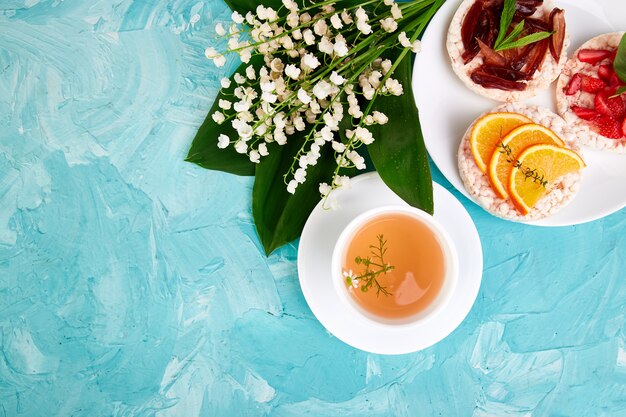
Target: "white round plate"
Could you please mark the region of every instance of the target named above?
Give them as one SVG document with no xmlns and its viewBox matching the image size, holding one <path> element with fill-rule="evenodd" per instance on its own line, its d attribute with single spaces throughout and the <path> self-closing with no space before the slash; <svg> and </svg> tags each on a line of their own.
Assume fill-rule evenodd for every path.
<svg viewBox="0 0 626 417">
<path fill-rule="evenodd" d="M 429 25 L 422 39 L 422 49 L 415 62 L 413 77 L 413 87 L 427 149 L 432 159 L 451 184 L 471 199 L 465 188 L 459 175 L 457 163 L 457 150 L 467 128 L 476 117 L 498 105 L 499 103 L 480 96 L 470 91 L 453 72 L 445 46 L 448 28 L 453 15 L 460 4 L 460 0 L 447 0 L 437 13 Z M 584 148 L 583 155 L 587 165 L 584 171 L 581 187 L 575 199 L 559 212 L 549 218 L 526 223 L 543 226 L 562 226 L 578 224 L 598 219 L 626 207 L 626 155 L 595 151 Z M 600 34 L 626 29 L 626 2 L 614 0 L 563 0 L 554 3 L 565 10 L 571 41 L 569 55 L 587 40 Z M 525 102 L 549 108 L 556 112 L 554 82 L 551 88 Z"/>
<path fill-rule="evenodd" d="M 313 313 L 326 329 L 342 341 L 358 349 L 379 354 L 400 354 L 414 352 L 433 345 L 447 336 L 461 323 L 471 309 L 479 290 L 482 274 L 482 250 L 478 233 L 471 218 L 459 201 L 449 191 L 434 182 L 435 219 L 447 230 L 457 250 L 460 273 L 457 286 L 447 306 L 435 316 L 427 321 L 400 327 L 386 326 L 362 320 L 339 297 L 332 282 L 331 261 L 334 246 L 340 234 L 350 221 L 363 212 L 384 205 L 407 205 L 387 187 L 376 173 L 367 173 L 352 179 L 350 189 L 337 190 L 335 194 L 340 208 L 333 210 L 324 210 L 319 203 L 308 219 L 301 236 L 298 253 L 298 271 L 300 283 L 304 296 Z"/>
</svg>

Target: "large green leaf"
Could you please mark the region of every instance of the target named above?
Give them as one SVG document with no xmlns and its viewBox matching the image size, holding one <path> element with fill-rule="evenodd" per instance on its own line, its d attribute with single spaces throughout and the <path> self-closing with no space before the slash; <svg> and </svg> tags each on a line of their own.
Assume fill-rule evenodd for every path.
<svg viewBox="0 0 626 417">
<path fill-rule="evenodd" d="M 253 193 L 252 211 L 258 234 L 267 256 L 279 247 L 299 237 L 309 215 L 320 200 L 320 195 L 318 189 L 321 182 L 330 183 L 335 166 L 333 152 L 329 145 L 324 146 L 317 164 L 308 168 L 306 181 L 298 187 L 293 195 L 287 192 L 283 177 L 288 170 L 294 157 L 301 146 L 306 132 L 296 132 L 283 147 L 273 144 L 270 148 L 270 155 L 262 159 L 261 163 L 257 165 Z M 354 170 L 348 170 L 341 173 L 350 176 L 354 175 Z"/>
<path fill-rule="evenodd" d="M 255 171 L 255 167 L 245 154 L 241 154 L 237 153 L 232 145 L 224 149 L 217 148 L 217 139 L 220 134 L 225 134 L 233 140 L 238 137 L 237 133 L 232 127 L 231 123 L 227 121 L 219 125 L 212 118 L 212 114 L 221 110 L 218 105 L 220 99 L 226 99 L 233 101 L 232 95 L 236 85 L 234 81 L 234 74 L 239 73 L 245 76 L 245 68 L 250 65 L 254 66 L 257 72 L 263 62 L 262 56 L 256 56 L 247 64 L 242 64 L 231 77 L 231 86 L 227 90 L 222 89 L 216 98 L 212 107 L 203 123 L 199 129 L 193 141 L 185 161 L 194 163 L 204 168 L 223 171 L 238 175 L 249 176 L 254 175 Z"/>
<path fill-rule="evenodd" d="M 626 82 L 626 32 L 621 39 L 614 62 L 614 69 L 621 81 Z"/>
<path fill-rule="evenodd" d="M 375 137 L 374 142 L 368 146 L 368 150 L 376 169 L 384 182 L 398 195 L 409 204 L 432 214 L 434 210 L 432 181 L 427 154 L 421 130 L 418 111 L 416 107 L 412 90 L 411 75 L 411 54 L 407 54 L 393 73 L 393 77 L 399 80 L 405 89 L 401 97 L 389 96 L 380 96 L 375 99 L 372 109 L 382 112 L 388 116 L 389 120 L 387 124 L 369 126 Z"/>
<path fill-rule="evenodd" d="M 272 145 L 269 150 L 270 154 L 257 165 L 252 200 L 252 212 L 259 237 L 267 255 L 279 247 L 295 239 L 300 235 L 308 216 L 320 199 L 318 188 L 320 182 L 329 182 L 333 169 L 333 161 L 329 151 L 325 150 L 315 166 L 309 167 L 306 181 L 298 187 L 293 195 L 287 192 L 283 178 L 302 143 L 304 135 L 298 132 L 290 137 L 288 142 L 285 146 Z"/>
<path fill-rule="evenodd" d="M 289 11 L 282 7 L 283 5 L 282 0 L 225 0 L 225 3 L 229 6 L 231 10 L 236 11 L 245 16 L 246 13 L 250 11 L 255 13 L 256 9 L 258 5 L 262 5 L 266 7 L 270 7 L 275 10 L 278 11 L 280 15 L 286 15 Z M 311 5 L 305 0 L 295 0 L 296 4 L 301 8 L 305 7 L 305 5 Z"/>
<path fill-rule="evenodd" d="M 236 11 L 245 16 L 246 13 L 250 11 L 254 13 L 258 5 L 261 4 L 267 7 L 271 7 L 275 10 L 278 10 L 282 4 L 282 0 L 264 0 L 260 1 L 254 0 L 224 0 L 231 10 Z"/>
<path fill-rule="evenodd" d="M 250 11 L 255 13 L 257 6 L 262 4 L 263 6 L 270 7 L 279 12 L 279 15 L 286 15 L 289 11 L 283 7 L 282 0 L 224 0 L 231 10 L 236 11 L 245 16 L 246 13 Z M 340 0 L 336 2 L 335 7 L 340 11 L 342 6 L 354 4 L 354 0 Z M 306 0 L 295 0 L 296 4 L 301 8 L 312 5 L 312 3 Z"/>
</svg>

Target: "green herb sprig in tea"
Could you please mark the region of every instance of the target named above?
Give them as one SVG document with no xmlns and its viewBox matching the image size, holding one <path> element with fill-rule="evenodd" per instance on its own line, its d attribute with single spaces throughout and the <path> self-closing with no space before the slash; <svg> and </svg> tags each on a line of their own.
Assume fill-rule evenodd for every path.
<svg viewBox="0 0 626 417">
<path fill-rule="evenodd" d="M 363 292 L 367 292 L 374 286 L 378 297 L 381 293 L 386 296 L 393 295 L 377 280 L 380 276 L 386 274 L 395 267 L 385 262 L 384 257 L 387 251 L 387 242 L 381 233 L 377 237 L 377 245 L 369 245 L 370 251 L 370 255 L 365 257 L 357 256 L 355 259 L 355 263 L 364 267 L 360 274 L 355 275 L 351 270 L 344 272 L 347 287 L 359 288 Z"/>
</svg>

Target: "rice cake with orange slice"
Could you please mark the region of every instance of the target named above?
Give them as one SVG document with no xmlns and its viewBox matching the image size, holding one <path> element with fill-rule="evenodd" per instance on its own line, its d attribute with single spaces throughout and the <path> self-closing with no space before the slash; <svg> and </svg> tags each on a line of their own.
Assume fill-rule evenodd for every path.
<svg viewBox="0 0 626 417">
<path fill-rule="evenodd" d="M 553 131 L 541 125 L 533 123 L 529 123 L 515 128 L 499 140 L 491 157 L 488 166 L 487 174 L 494 190 L 499 197 L 504 199 L 509 198 L 508 188 L 509 178 L 516 156 L 530 146 L 540 144 L 552 144 L 563 147 L 565 144 Z"/>
<path fill-rule="evenodd" d="M 477 118 L 467 130 L 460 144 L 457 156 L 460 176 L 467 190 L 475 202 L 493 215 L 506 219 L 516 221 L 538 220 L 556 213 L 570 202 L 575 196 L 580 186 L 582 175 L 580 171 L 567 174 L 548 185 L 549 192 L 538 200 L 535 206 L 524 215 L 509 198 L 504 198 L 497 194 L 492 185 L 488 173 L 488 163 L 486 173 L 479 167 L 472 152 L 471 138 L 475 126 L 489 114 L 500 113 L 513 113 L 526 118 L 533 123 L 551 131 L 557 138 L 556 143 L 560 140 L 567 148 L 579 153 L 580 149 L 574 136 L 563 119 L 545 108 L 534 106 L 528 106 L 521 103 L 509 103 L 497 107 L 491 111 L 483 114 Z M 543 142 L 532 139 L 528 141 L 528 146 L 535 145 Z M 524 131 L 523 124 L 515 128 Z M 508 178 L 505 186 L 508 187 Z M 516 129 L 511 129 L 509 134 Z M 516 116 L 520 121 L 524 120 Z M 508 135 L 503 134 L 503 138 Z"/>
<path fill-rule="evenodd" d="M 479 168 L 483 172 L 487 172 L 487 167 L 493 154 L 493 152 L 500 138 L 505 136 L 514 129 L 526 124 L 532 123 L 532 120 L 518 113 L 513 113 L 498 112 L 487 114 L 476 121 L 471 130 L 470 139 L 470 146 L 472 154 Z"/>
<path fill-rule="evenodd" d="M 564 176 L 579 171 L 585 167 L 585 163 L 577 153 L 560 145 L 546 144 L 537 144 L 527 148 L 518 156 L 518 165 L 514 166 L 510 175 L 508 188 L 511 200 L 518 210 L 524 214 L 529 212 L 537 203 L 543 197 L 550 191 L 547 185 Z"/>
</svg>

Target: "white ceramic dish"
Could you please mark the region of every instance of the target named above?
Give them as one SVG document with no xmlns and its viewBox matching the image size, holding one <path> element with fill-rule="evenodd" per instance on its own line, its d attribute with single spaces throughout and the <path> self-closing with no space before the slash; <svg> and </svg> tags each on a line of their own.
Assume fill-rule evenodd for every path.
<svg viewBox="0 0 626 417">
<path fill-rule="evenodd" d="M 437 166 L 453 186 L 470 198 L 458 173 L 457 160 L 457 149 L 466 129 L 478 115 L 498 105 L 500 103 L 479 96 L 465 87 L 452 70 L 445 46 L 448 27 L 454 13 L 459 4 L 460 0 L 447 0 L 429 24 L 422 40 L 422 52 L 417 56 L 413 74 L 413 87 L 417 105 L 420 111 L 420 120 L 428 152 Z M 588 167 L 584 171 L 581 187 L 575 199 L 561 211 L 548 218 L 527 223 L 542 226 L 563 226 L 583 223 L 601 218 L 626 207 L 626 156 L 586 149 L 582 153 Z M 570 54 L 587 40 L 600 34 L 624 29 L 626 25 L 626 2 L 611 0 L 588 0 L 583 3 L 573 0 L 563 0 L 554 3 L 565 10 L 571 41 Z M 550 89 L 525 102 L 549 108 L 556 112 L 554 82 Z"/>
<path fill-rule="evenodd" d="M 340 235 L 349 223 L 359 215 L 373 208 L 389 205 L 407 205 L 384 184 L 377 173 L 369 173 L 353 178 L 351 189 L 339 190 L 335 193 L 340 208 L 334 210 L 324 210 L 319 203 L 311 214 L 304 228 L 300 241 L 298 255 L 298 271 L 300 283 L 305 299 L 314 314 L 324 327 L 342 341 L 358 349 L 379 354 L 400 354 L 414 352 L 433 345 L 447 336 L 461 323 L 471 309 L 479 290 L 483 267 L 481 243 L 476 229 L 471 218 L 462 205 L 451 193 L 434 182 L 435 218 L 447 232 L 456 248 L 459 272 L 456 286 L 446 307 L 428 320 L 399 326 L 383 326 L 370 320 L 363 320 L 357 311 L 342 301 L 334 286 L 331 267 L 333 250 Z"/>
</svg>

